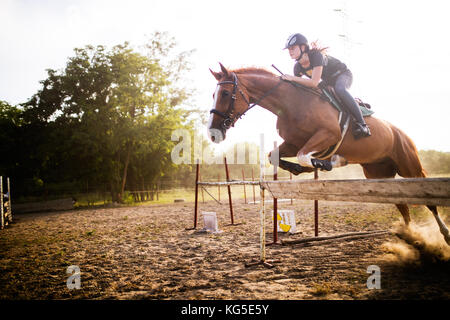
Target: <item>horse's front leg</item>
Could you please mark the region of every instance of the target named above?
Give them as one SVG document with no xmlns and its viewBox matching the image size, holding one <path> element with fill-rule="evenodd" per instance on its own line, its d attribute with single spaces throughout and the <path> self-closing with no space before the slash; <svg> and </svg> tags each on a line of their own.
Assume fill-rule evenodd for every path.
<svg viewBox="0 0 450 320">
<path fill-rule="evenodd" d="M 280 158 L 285 157 L 292 157 L 296 156 L 298 149 L 296 146 L 285 142 L 283 142 L 279 147 L 273 150 L 269 154 L 269 161 L 271 164 L 279 166 L 282 169 L 290 172 L 296 175 L 305 172 L 311 172 L 315 170 L 312 168 L 304 167 L 298 164 L 287 161 Z"/>
<path fill-rule="evenodd" d="M 339 136 L 331 131 L 323 129 L 319 131 L 310 138 L 304 146 L 300 149 L 296 155 L 300 166 L 310 168 L 316 168 L 327 171 L 331 171 L 333 167 L 337 167 L 342 166 L 347 164 L 346 160 L 341 156 L 337 154 L 333 155 L 330 160 L 322 160 L 313 158 L 313 154 L 320 151 L 324 150 L 330 146 L 338 142 L 340 138 Z"/>
</svg>

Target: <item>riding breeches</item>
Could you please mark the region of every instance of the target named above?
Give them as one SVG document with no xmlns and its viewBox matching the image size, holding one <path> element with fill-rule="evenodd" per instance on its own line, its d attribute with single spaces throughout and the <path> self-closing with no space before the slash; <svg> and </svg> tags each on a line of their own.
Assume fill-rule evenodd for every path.
<svg viewBox="0 0 450 320">
<path fill-rule="evenodd" d="M 358 105 L 355 100 L 347 90 L 352 85 L 353 77 L 351 72 L 352 71 L 348 70 L 338 76 L 335 82 L 334 88 L 336 93 L 345 105 L 347 109 L 352 115 L 358 123 L 364 124 L 365 122 L 362 115 L 361 111 Z"/>
</svg>

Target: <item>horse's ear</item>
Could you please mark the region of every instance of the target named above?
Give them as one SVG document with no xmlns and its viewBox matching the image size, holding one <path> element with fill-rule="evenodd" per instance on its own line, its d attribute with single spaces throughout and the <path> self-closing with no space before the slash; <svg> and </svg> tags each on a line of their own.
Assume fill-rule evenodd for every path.
<svg viewBox="0 0 450 320">
<path fill-rule="evenodd" d="M 219 64 L 223 73 L 224 76 L 227 77 L 229 76 L 229 73 L 228 70 L 222 65 L 223 64 L 219 62 Z"/>
<path fill-rule="evenodd" d="M 222 74 L 217 72 L 212 71 L 214 70 L 209 69 L 212 74 L 216 79 L 217 80 L 219 81 L 222 77 Z"/>
</svg>

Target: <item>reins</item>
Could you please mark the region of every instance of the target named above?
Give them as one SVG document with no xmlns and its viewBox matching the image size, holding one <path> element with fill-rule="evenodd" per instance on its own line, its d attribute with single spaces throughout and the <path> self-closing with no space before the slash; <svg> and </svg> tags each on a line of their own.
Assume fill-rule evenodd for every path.
<svg viewBox="0 0 450 320">
<path fill-rule="evenodd" d="M 280 79 L 278 83 L 262 95 L 256 102 L 252 103 L 248 100 L 242 90 L 240 89 L 237 75 L 232 71 L 233 80 L 227 80 L 219 82 L 217 85 L 231 84 L 233 85 L 233 89 L 231 97 L 232 99 L 228 108 L 225 113 L 220 111 L 216 109 L 211 109 L 210 112 L 218 115 L 224 119 L 222 122 L 222 128 L 226 130 L 233 126 L 236 121 L 241 118 L 246 113 L 255 106 L 259 104 L 264 99 L 274 92 L 284 81 L 290 83 L 295 87 L 303 90 L 319 97 L 324 100 L 331 102 L 328 96 L 324 95 L 322 91 L 318 91 L 300 84 L 287 81 Z M 247 108 L 242 114 L 238 112 L 235 116 L 234 113 L 234 106 L 236 99 L 236 91 L 238 91 L 246 103 L 247 104 Z"/>
</svg>

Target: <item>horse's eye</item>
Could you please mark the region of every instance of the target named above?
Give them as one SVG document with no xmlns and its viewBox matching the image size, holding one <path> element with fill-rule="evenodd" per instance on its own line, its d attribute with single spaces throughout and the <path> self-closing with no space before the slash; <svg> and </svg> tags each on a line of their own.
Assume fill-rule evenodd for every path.
<svg viewBox="0 0 450 320">
<path fill-rule="evenodd" d="M 224 98 L 228 96 L 230 93 L 228 91 L 224 90 L 222 93 L 222 97 L 224 97 Z"/>
</svg>

